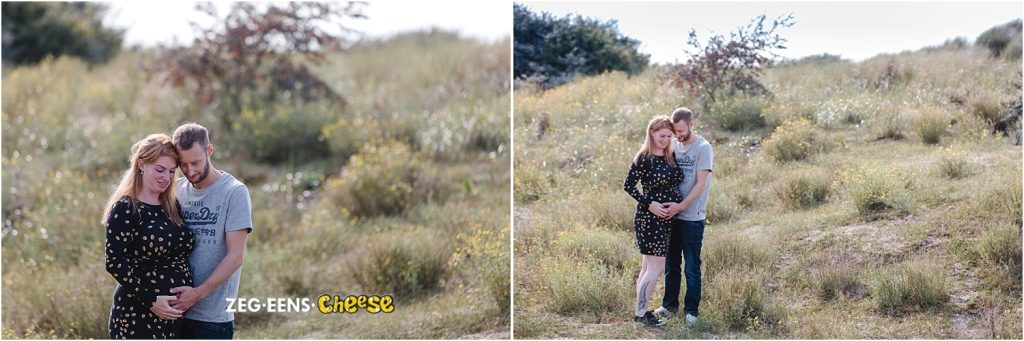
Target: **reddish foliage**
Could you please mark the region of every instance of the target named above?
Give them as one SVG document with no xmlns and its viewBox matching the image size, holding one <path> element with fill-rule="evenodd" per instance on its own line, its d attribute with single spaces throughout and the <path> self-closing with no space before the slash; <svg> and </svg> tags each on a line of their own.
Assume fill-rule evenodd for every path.
<svg viewBox="0 0 1024 341">
<path fill-rule="evenodd" d="M 355 2 L 344 3 L 332 2 L 317 3 L 307 2 L 292 2 L 281 4 L 237 2 L 233 4 L 229 14 L 224 20 L 208 28 L 199 28 L 193 22 L 193 26 L 199 33 L 191 47 L 168 50 L 154 66 L 154 71 L 163 71 L 167 82 L 175 86 L 184 86 L 190 79 L 195 85 L 195 97 L 204 105 L 226 100 L 235 112 L 241 109 L 244 92 L 249 91 L 271 100 L 286 92 L 301 100 L 327 99 L 344 105 L 344 99 L 298 61 L 319 64 L 325 61 L 325 52 L 340 49 L 344 34 L 353 32 L 337 23 L 347 18 L 366 18 L 361 12 L 363 3 Z M 197 3 L 196 9 L 218 19 L 213 3 Z M 328 32 L 323 29 L 326 24 L 337 24 L 339 32 Z"/>
<path fill-rule="evenodd" d="M 707 96 L 712 104 L 723 90 L 731 93 L 738 92 L 755 95 L 769 94 L 768 90 L 757 80 L 761 73 L 762 69 L 771 65 L 773 57 L 778 57 L 770 50 L 775 49 L 784 49 L 786 40 L 775 32 L 779 27 L 791 27 L 794 23 L 792 14 L 775 19 L 769 28 L 765 27 L 766 16 L 762 15 L 754 19 L 747 25 L 730 34 L 730 38 L 726 40 L 722 35 L 716 35 L 710 38 L 707 44 L 702 46 L 695 31 L 691 28 L 687 45 L 693 48 L 693 52 L 687 52 L 689 59 L 687 63 L 674 66 L 663 75 L 672 86 L 688 89 L 694 97 Z"/>
</svg>

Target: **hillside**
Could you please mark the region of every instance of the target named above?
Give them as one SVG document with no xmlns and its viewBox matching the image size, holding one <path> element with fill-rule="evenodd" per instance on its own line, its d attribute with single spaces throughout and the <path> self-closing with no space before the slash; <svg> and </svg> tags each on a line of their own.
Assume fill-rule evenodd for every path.
<svg viewBox="0 0 1024 341">
<path fill-rule="evenodd" d="M 509 176 L 509 39 L 488 44 L 441 31 L 407 33 L 389 39 L 362 43 L 348 51 L 328 56 L 328 63 L 314 68 L 316 74 L 345 97 L 349 105 L 340 111 L 317 102 L 301 107 L 278 104 L 247 108 L 234 117 L 236 126 L 222 126 L 212 112 L 199 106 L 188 90 L 169 87 L 143 70 L 155 51 L 125 52 L 108 64 L 92 68 L 73 58 L 50 59 L 34 66 L 3 69 L 3 337 L 8 338 L 107 338 L 107 317 L 116 283 L 104 269 L 104 235 L 100 215 L 134 141 L 156 131 L 169 134 L 184 121 L 196 121 L 210 128 L 215 151 L 212 163 L 246 182 L 253 204 L 254 232 L 249 236 L 239 295 L 244 298 L 310 298 L 314 303 L 319 295 L 393 295 L 396 310 L 389 314 L 322 314 L 314 310 L 307 313 L 236 313 L 236 338 L 407 338 L 506 337 L 509 333 Z M 315 152 L 318 158 L 292 157 Z"/>
<path fill-rule="evenodd" d="M 841 338 L 1021 338 L 1021 147 L 1011 138 L 990 134 L 990 124 L 1014 97 L 1019 97 L 1021 63 L 992 58 L 979 49 L 948 46 L 892 55 L 881 55 L 859 63 L 811 59 L 768 69 L 762 79 L 774 98 L 734 98 L 720 105 L 718 117 L 698 114 L 696 132 L 711 141 L 715 150 L 714 171 L 703 250 L 704 293 L 699 327 L 690 330 L 678 318 L 660 329 L 640 327 L 631 318 L 640 259 L 631 225 L 635 203 L 621 188 L 631 159 L 642 142 L 647 121 L 654 115 L 667 115 L 679 105 L 701 110 L 696 100 L 659 82 L 657 68 L 633 78 L 617 72 L 582 79 L 542 93 L 524 88 L 514 93 L 515 297 L 514 334 L 516 338 Z M 663 278 L 650 302 L 656 308 L 663 293 Z"/>
</svg>

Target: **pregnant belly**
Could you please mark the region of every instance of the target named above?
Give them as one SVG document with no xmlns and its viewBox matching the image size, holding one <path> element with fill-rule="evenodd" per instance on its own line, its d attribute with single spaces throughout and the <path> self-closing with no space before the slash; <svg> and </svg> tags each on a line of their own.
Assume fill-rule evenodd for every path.
<svg viewBox="0 0 1024 341">
<path fill-rule="evenodd" d="M 158 295 L 171 295 L 170 290 L 171 288 L 183 286 L 194 286 L 191 276 L 187 269 L 156 269 L 155 275 L 143 280 L 146 284 L 146 285 L 157 289 Z"/>
</svg>

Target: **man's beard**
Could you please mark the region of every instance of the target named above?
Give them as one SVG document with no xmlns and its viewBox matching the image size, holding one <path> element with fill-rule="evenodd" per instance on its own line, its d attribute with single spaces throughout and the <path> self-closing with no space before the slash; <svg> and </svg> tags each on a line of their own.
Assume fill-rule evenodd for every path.
<svg viewBox="0 0 1024 341">
<path fill-rule="evenodd" d="M 209 176 L 210 162 L 208 158 L 203 172 L 196 181 L 189 181 L 193 184 L 197 184 L 200 183 L 207 178 L 208 174 Z"/>
<path fill-rule="evenodd" d="M 689 130 L 686 134 L 682 135 L 682 138 L 678 139 L 682 142 L 687 142 L 692 138 L 693 134 L 692 130 Z"/>
</svg>

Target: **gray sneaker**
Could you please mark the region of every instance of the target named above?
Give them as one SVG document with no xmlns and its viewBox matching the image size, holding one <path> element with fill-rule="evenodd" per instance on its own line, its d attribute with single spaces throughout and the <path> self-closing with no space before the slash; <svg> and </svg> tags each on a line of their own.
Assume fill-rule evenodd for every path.
<svg viewBox="0 0 1024 341">
<path fill-rule="evenodd" d="M 664 319 L 671 319 L 675 317 L 675 313 L 668 309 L 664 307 L 660 307 L 655 310 L 654 309 L 654 314 L 658 317 Z"/>
<path fill-rule="evenodd" d="M 695 316 L 690 314 L 686 314 L 685 317 L 686 322 L 689 327 L 692 327 L 696 325 L 698 321 L 697 317 Z"/>
</svg>

